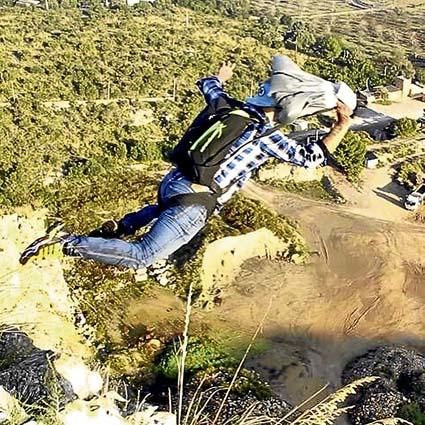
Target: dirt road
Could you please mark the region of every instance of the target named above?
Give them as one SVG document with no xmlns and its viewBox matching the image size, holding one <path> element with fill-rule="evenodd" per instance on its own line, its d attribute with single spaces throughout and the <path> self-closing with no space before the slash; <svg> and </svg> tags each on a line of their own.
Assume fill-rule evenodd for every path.
<svg viewBox="0 0 425 425">
<path fill-rule="evenodd" d="M 269 261 L 253 261 L 247 264 L 242 274 L 228 291 L 222 304 L 215 312 L 222 321 L 235 329 L 253 330 L 262 318 L 271 298 L 273 303 L 264 327 L 264 337 L 271 343 L 267 352 L 249 363 L 265 376 L 281 394 L 295 403 L 299 403 L 328 381 L 335 387 L 339 387 L 341 370 L 348 360 L 383 341 L 418 344 L 425 338 L 425 324 L 423 320 L 425 309 L 425 228 L 409 223 L 398 223 L 350 212 L 348 207 L 332 206 L 251 185 L 248 194 L 265 202 L 282 214 L 295 218 L 301 224 L 301 232 L 308 241 L 313 252 L 310 264 L 298 266 Z"/>
<path fill-rule="evenodd" d="M 374 169 L 365 169 L 362 174 L 362 186 L 358 188 L 347 182 L 346 178 L 340 174 L 334 173 L 332 176 L 341 195 L 347 200 L 347 204 L 341 210 L 381 220 L 385 220 L 395 222 L 406 222 L 412 214 L 404 208 L 403 204 L 408 191 L 392 179 L 390 166 Z"/>
</svg>

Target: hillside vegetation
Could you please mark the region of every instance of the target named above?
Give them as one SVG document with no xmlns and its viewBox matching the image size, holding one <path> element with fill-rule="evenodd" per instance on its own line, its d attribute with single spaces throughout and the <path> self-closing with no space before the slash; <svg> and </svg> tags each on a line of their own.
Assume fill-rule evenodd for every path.
<svg viewBox="0 0 425 425">
<path fill-rule="evenodd" d="M 244 98 L 267 73 L 269 61 L 275 50 L 244 34 L 241 22 L 217 15 L 209 15 L 159 3 L 153 7 L 109 11 L 95 7 L 91 19 L 85 19 L 77 8 L 42 10 L 38 9 L 2 8 L 0 18 L 0 205 L 3 212 L 10 212 L 21 206 L 47 207 L 51 215 L 61 217 L 69 230 L 85 233 L 110 217 L 117 218 L 147 202 L 155 201 L 157 184 L 170 165 L 165 161 L 168 152 L 203 105 L 203 101 L 194 83 L 198 78 L 215 72 L 223 60 L 235 60 L 238 67 L 234 80 L 229 83 L 228 90 L 236 96 Z M 66 279 L 89 325 L 95 329 L 95 343 L 107 345 L 109 356 L 116 352 L 109 339 L 108 326 L 121 326 L 122 310 L 132 298 L 137 299 L 152 281 L 136 282 L 133 273 L 77 261 L 66 272 Z M 176 270 L 175 292 L 183 296 L 190 282 L 197 288 L 205 244 L 220 237 L 245 233 L 267 225 L 289 243 L 287 258 L 305 256 L 307 249 L 293 224 L 256 203 L 237 198 L 224 209 L 223 218 L 216 217 L 193 245 L 200 250 L 190 261 L 183 270 Z"/>
<path fill-rule="evenodd" d="M 234 82 L 228 86 L 231 92 L 239 96 L 247 96 L 249 88 L 247 81 L 256 81 L 264 76 L 272 52 L 252 39 L 242 37 L 234 23 L 222 18 L 183 12 L 179 10 L 140 12 L 132 17 L 125 11 L 100 15 L 90 20 L 83 19 L 78 9 L 45 11 L 37 10 L 32 11 L 15 8 L 2 10 L 0 22 L 0 99 L 3 103 L 0 118 L 1 139 L 0 150 L 0 201 L 3 206 L 12 207 L 27 203 L 45 202 L 53 193 L 57 212 L 61 209 L 57 201 L 80 181 L 88 178 L 95 184 L 97 178 L 108 173 L 118 174 L 120 167 L 133 160 L 150 164 L 155 160 L 161 160 L 164 153 L 177 139 L 203 104 L 194 84 L 196 79 L 214 71 L 223 59 L 236 58 L 239 66 Z M 71 108 L 58 110 L 42 102 L 61 100 L 71 100 Z M 91 103 L 80 105 L 73 101 L 103 99 L 121 99 L 105 106 Z M 147 115 L 142 126 L 133 125 L 131 117 L 136 112 Z M 158 102 L 140 102 L 145 97 L 159 97 Z M 165 99 L 173 93 L 175 87 L 175 101 Z M 134 190 L 138 200 L 143 190 Z M 63 176 L 58 185 L 55 176 Z"/>
</svg>

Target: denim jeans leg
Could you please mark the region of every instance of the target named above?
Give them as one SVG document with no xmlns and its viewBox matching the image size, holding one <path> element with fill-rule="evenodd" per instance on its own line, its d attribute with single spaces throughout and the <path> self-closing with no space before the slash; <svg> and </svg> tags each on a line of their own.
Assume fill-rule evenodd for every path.
<svg viewBox="0 0 425 425">
<path fill-rule="evenodd" d="M 137 211 L 127 214 L 121 219 L 118 221 L 127 235 L 134 234 L 138 230 L 146 226 L 159 216 L 161 211 L 158 205 L 148 205 Z"/>
<path fill-rule="evenodd" d="M 150 230 L 138 240 L 130 242 L 118 239 L 108 239 L 79 236 L 72 237 L 65 243 L 64 252 L 69 255 L 82 257 L 106 264 L 118 266 L 123 266 L 135 269 L 146 267 L 160 259 L 164 259 L 191 240 L 205 225 L 207 216 L 206 207 L 199 205 L 177 206 L 169 208 L 162 212 Z"/>
</svg>

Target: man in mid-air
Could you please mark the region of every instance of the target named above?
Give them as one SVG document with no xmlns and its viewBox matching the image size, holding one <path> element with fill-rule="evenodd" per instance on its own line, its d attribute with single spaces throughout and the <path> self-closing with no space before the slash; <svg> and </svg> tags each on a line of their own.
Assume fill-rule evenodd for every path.
<svg viewBox="0 0 425 425">
<path fill-rule="evenodd" d="M 20 258 L 21 264 L 25 264 L 32 258 L 44 258 L 59 252 L 71 256 L 89 259 L 106 264 L 136 269 L 148 267 L 158 260 L 166 258 L 191 240 L 205 225 L 209 216 L 220 209 L 246 182 L 257 169 L 271 158 L 308 168 L 320 166 L 337 147 L 349 129 L 351 116 L 356 105 L 356 96 L 345 83 L 332 83 L 306 73 L 285 56 L 276 56 L 273 60 L 271 77 L 260 85 L 258 93 L 242 102 L 231 97 L 223 89 L 224 84 L 233 76 L 234 64 L 224 62 L 217 74 L 200 80 L 196 83 L 206 100 L 206 107 L 196 119 L 172 154 L 174 166 L 165 176 L 158 187 L 158 204 L 148 206 L 117 221 L 109 221 L 101 228 L 88 235 L 76 235 L 65 232 L 61 223 L 48 229 L 47 234 L 31 243 L 23 252 Z M 337 118 L 332 130 L 319 142 L 303 144 L 288 138 L 278 129 L 279 125 L 288 123 L 299 117 L 309 115 L 331 109 L 335 109 Z M 123 239 L 150 223 L 150 229 L 140 237 L 131 241 Z"/>
</svg>

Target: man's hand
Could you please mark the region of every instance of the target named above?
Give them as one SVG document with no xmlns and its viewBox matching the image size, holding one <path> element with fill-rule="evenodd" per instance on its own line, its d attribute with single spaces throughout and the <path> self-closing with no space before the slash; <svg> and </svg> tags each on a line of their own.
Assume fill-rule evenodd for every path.
<svg viewBox="0 0 425 425">
<path fill-rule="evenodd" d="M 349 120 L 353 112 L 347 105 L 342 102 L 338 101 L 337 104 L 336 108 L 337 120 L 338 123 L 342 123 Z"/>
<path fill-rule="evenodd" d="M 334 152 L 348 131 L 350 127 L 351 123 L 351 116 L 353 112 L 348 106 L 343 103 L 338 101 L 336 108 L 337 120 L 328 135 L 324 137 L 323 142 L 330 153 Z"/>
<path fill-rule="evenodd" d="M 223 63 L 216 76 L 224 83 L 232 77 L 234 68 L 235 68 L 235 64 L 233 62 L 233 65 L 230 61 L 228 62 L 223 62 Z"/>
</svg>

